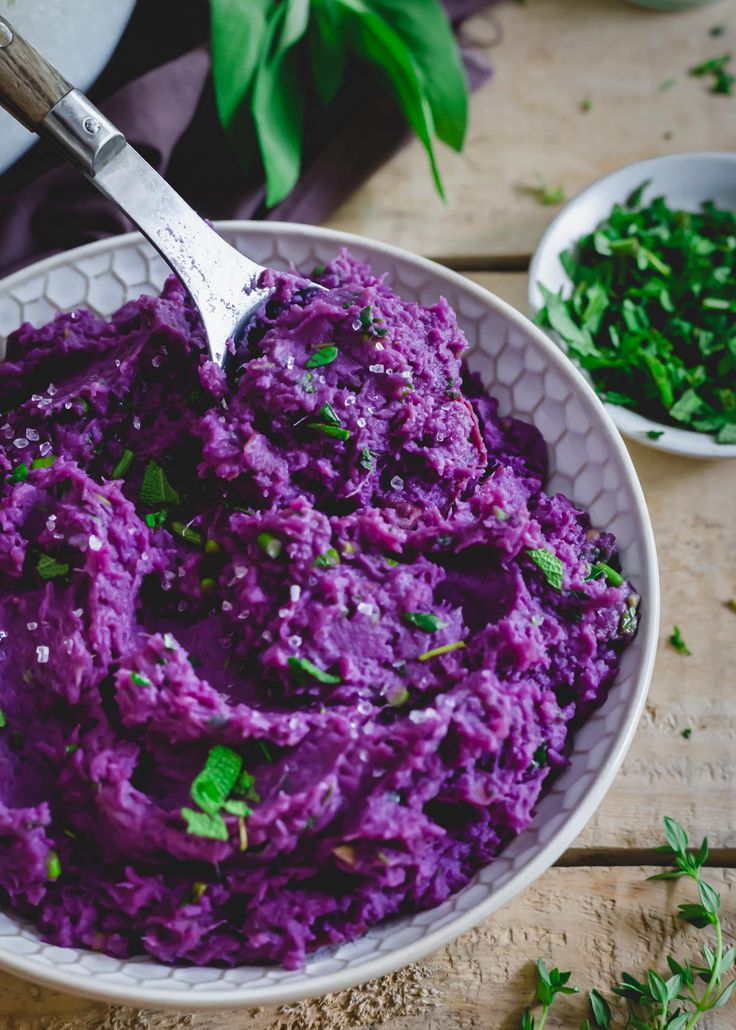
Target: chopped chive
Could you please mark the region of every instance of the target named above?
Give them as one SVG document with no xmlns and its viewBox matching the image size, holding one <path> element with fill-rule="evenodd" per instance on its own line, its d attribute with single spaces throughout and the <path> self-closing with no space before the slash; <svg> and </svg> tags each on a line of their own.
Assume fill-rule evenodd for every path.
<svg viewBox="0 0 736 1030">
<path fill-rule="evenodd" d="M 319 555 L 314 559 L 313 564 L 316 567 L 325 569 L 334 567 L 340 564 L 340 556 L 336 549 L 331 548 Z"/>
<path fill-rule="evenodd" d="M 60 877 L 62 870 L 60 859 L 55 850 L 48 850 L 46 858 L 46 869 L 48 880 L 55 881 Z"/>
<path fill-rule="evenodd" d="M 57 456 L 53 455 L 50 455 L 34 459 L 31 464 L 31 468 L 34 469 L 49 468 L 53 466 L 57 460 Z"/>
<path fill-rule="evenodd" d="M 359 312 L 359 319 L 361 327 L 364 331 L 369 329 L 373 323 L 372 310 L 371 305 L 367 305 Z"/>
<path fill-rule="evenodd" d="M 621 586 L 624 582 L 624 577 L 618 572 L 603 562 L 596 562 L 591 565 L 588 579 L 595 579 L 602 575 L 604 576 L 608 584 L 615 587 Z"/>
<path fill-rule="evenodd" d="M 451 643 L 426 651 L 418 656 L 418 660 L 423 662 L 435 657 L 460 649 L 464 649 L 467 644 L 463 641 L 456 641 L 458 642 Z"/>
<path fill-rule="evenodd" d="M 294 675 L 307 675 L 324 684 L 340 684 L 342 681 L 340 676 L 335 675 L 325 672 L 309 660 L 293 656 L 288 658 L 288 664 Z"/>
<path fill-rule="evenodd" d="M 262 532 L 257 538 L 257 544 L 270 559 L 277 559 L 282 552 L 283 548 L 282 542 L 278 538 L 267 532 Z"/>
<path fill-rule="evenodd" d="M 258 740 L 258 746 L 266 761 L 271 763 L 273 759 L 269 748 L 267 743 L 262 740 Z"/>
<path fill-rule="evenodd" d="M 203 540 L 201 534 L 187 525 L 178 521 L 174 521 L 171 525 L 171 532 L 187 542 L 192 544 L 198 547 L 202 546 Z"/>
<path fill-rule="evenodd" d="M 147 687 L 148 686 L 152 686 L 150 679 L 144 675 L 140 674 L 136 672 L 132 672 L 130 677 L 131 681 L 134 685 Z"/>
<path fill-rule="evenodd" d="M 305 366 L 308 369 L 316 368 L 328 365 L 335 361 L 339 353 L 337 346 L 333 345 L 329 345 L 318 348 L 306 361 Z"/>
<path fill-rule="evenodd" d="M 345 441 L 349 439 L 351 435 L 350 431 L 344 428 L 328 424 L 313 422 L 308 423 L 309 428 L 319 431 L 328 436 Z"/>
<path fill-rule="evenodd" d="M 114 468 L 111 474 L 111 479 L 121 479 L 129 469 L 133 461 L 134 455 L 132 450 L 126 448 L 124 449 L 120 458 Z"/>
<path fill-rule="evenodd" d="M 405 612 L 401 614 L 405 621 L 411 625 L 427 633 L 433 633 L 447 627 L 447 623 L 432 613 L 416 612 Z"/>
<path fill-rule="evenodd" d="M 324 423 L 335 426 L 341 426 L 341 421 L 334 409 L 329 403 L 324 403 L 320 409 L 319 413 L 321 418 Z"/>
</svg>

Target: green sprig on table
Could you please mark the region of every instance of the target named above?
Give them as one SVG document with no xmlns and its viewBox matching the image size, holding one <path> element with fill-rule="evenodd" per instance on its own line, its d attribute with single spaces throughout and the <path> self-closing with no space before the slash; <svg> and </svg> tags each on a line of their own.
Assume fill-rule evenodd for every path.
<svg viewBox="0 0 736 1030">
<path fill-rule="evenodd" d="M 434 147 L 438 139 L 459 152 L 464 144 L 468 115 L 468 95 L 461 59 L 448 19 L 439 0 L 403 0 L 399 5 L 391 0 L 211 0 L 211 42 L 214 86 L 219 119 L 242 159 L 248 161 L 257 144 L 265 170 L 268 207 L 275 205 L 291 192 L 300 175 L 305 121 L 309 106 L 328 108 L 340 92 L 350 60 L 360 62 L 377 81 L 388 85 L 407 122 L 425 147 L 438 193 L 444 195 Z"/>
<path fill-rule="evenodd" d="M 648 878 L 652 880 L 667 880 L 687 877 L 697 885 L 698 901 L 679 905 L 678 917 L 698 929 L 713 929 L 713 942 L 702 946 L 703 959 L 696 963 L 667 956 L 668 971 L 662 973 L 651 968 L 641 980 L 626 972 L 622 973 L 620 982 L 612 987 L 612 992 L 626 1008 L 620 1012 L 626 1030 L 692 1030 L 704 1014 L 726 1005 L 736 989 L 736 978 L 731 973 L 736 957 L 736 948 L 725 949 L 720 914 L 720 897 L 717 891 L 702 878 L 702 871 L 709 854 L 707 838 L 695 849 L 690 847 L 687 833 L 680 824 L 670 817 L 664 817 L 664 826 L 666 842 L 659 850 L 671 859 L 674 868 Z M 521 1016 L 520 1030 L 543 1030 L 550 1009 L 558 994 L 576 993 L 578 988 L 569 986 L 571 972 L 548 971 L 541 958 L 537 963 L 537 980 L 536 993 L 540 1008 L 536 1017 L 528 1007 Z M 588 995 L 591 1016 L 583 1021 L 579 1030 L 610 1030 L 615 1015 L 603 993 L 594 989 Z"/>
<path fill-rule="evenodd" d="M 606 219 L 559 257 L 573 285 L 571 297 L 564 298 L 539 285 L 545 302 L 536 320 L 555 331 L 564 341 L 571 356 L 588 371 L 598 392 L 609 402 L 639 411 L 648 417 L 696 431 L 714 433 L 719 443 L 736 443 L 736 215 L 707 202 L 699 213 L 671 209 L 662 196 L 642 207 L 643 184 L 624 204 L 616 204 Z"/>
</svg>

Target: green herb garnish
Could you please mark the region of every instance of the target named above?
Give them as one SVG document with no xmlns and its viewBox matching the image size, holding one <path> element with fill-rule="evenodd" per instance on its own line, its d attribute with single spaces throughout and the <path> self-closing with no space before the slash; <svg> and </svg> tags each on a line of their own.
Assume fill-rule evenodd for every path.
<svg viewBox="0 0 736 1030">
<path fill-rule="evenodd" d="M 309 660 L 292 656 L 288 658 L 288 664 L 294 674 L 308 676 L 324 684 L 336 685 L 342 682 L 341 677 L 325 672 Z"/>
<path fill-rule="evenodd" d="M 687 727 L 682 730 L 680 734 L 683 739 L 689 740 L 692 734 L 692 728 Z"/>
<path fill-rule="evenodd" d="M 34 469 L 50 468 L 57 462 L 57 456 L 53 455 L 47 455 L 49 456 L 32 459 L 31 468 Z"/>
<path fill-rule="evenodd" d="M 647 437 L 652 440 L 658 440 L 663 434 L 664 436 L 664 431 L 649 430 L 645 433 Z"/>
<path fill-rule="evenodd" d="M 24 463 L 20 463 L 10 474 L 8 478 L 11 483 L 18 483 L 22 482 L 27 478 L 29 470 L 27 465 Z"/>
<path fill-rule="evenodd" d="M 671 634 L 668 639 L 670 644 L 681 654 L 688 656 L 692 654 L 682 637 L 680 629 L 677 625 L 675 625 Z"/>
<path fill-rule="evenodd" d="M 269 558 L 274 559 L 278 558 L 282 552 L 283 548 L 282 542 L 278 538 L 267 532 L 259 534 L 256 541 L 259 546 Z"/>
<path fill-rule="evenodd" d="M 417 656 L 419 661 L 424 662 L 429 660 L 432 658 L 460 649 L 464 649 L 467 644 L 463 641 L 457 641 L 427 651 Z"/>
<path fill-rule="evenodd" d="M 732 95 L 736 81 L 736 77 L 729 73 L 726 69 L 733 57 L 732 53 L 728 53 L 708 60 L 690 69 L 689 74 L 696 77 L 711 76 L 713 80 L 709 91 L 714 94 Z"/>
<path fill-rule="evenodd" d="M 369 330 L 373 322 L 372 309 L 371 305 L 368 305 L 361 309 L 359 316 L 361 328 L 365 331 Z"/>
<path fill-rule="evenodd" d="M 130 677 L 131 681 L 134 685 L 146 687 L 152 686 L 150 679 L 146 676 L 142 674 L 136 672 L 132 672 Z"/>
<path fill-rule="evenodd" d="M 151 529 L 159 528 L 164 526 L 168 517 L 168 513 L 164 510 L 160 510 L 144 515 L 144 521 L 147 527 Z"/>
<path fill-rule="evenodd" d="M 42 579 L 48 580 L 65 576 L 70 572 L 70 565 L 67 563 L 61 563 L 51 556 L 46 554 L 41 554 L 38 560 L 37 566 L 37 570 Z"/>
<path fill-rule="evenodd" d="M 314 559 L 313 564 L 316 567 L 325 569 L 334 567 L 340 564 L 340 556 L 337 550 L 333 548 L 331 548 L 319 555 Z"/>
<path fill-rule="evenodd" d="M 222 815 L 222 811 L 236 816 L 241 821 L 253 812 L 244 801 L 230 798 L 230 794 L 238 787 L 242 774 L 242 759 L 234 750 L 222 745 L 217 745 L 209 751 L 204 768 L 192 782 L 191 797 L 201 811 L 182 807 L 181 814 L 187 824 L 187 832 L 204 838 L 226 841 L 228 837 L 227 828 Z M 243 842 L 247 843 L 241 822 L 241 849 L 245 850 Z"/>
<path fill-rule="evenodd" d="M 608 584 L 615 587 L 621 586 L 624 582 L 624 577 L 618 572 L 602 561 L 591 564 L 588 579 L 595 579 L 602 575 Z"/>
<path fill-rule="evenodd" d="M 328 345 L 319 348 L 309 357 L 305 364 L 306 368 L 310 369 L 328 365 L 335 361 L 339 352 L 337 346 L 333 345 Z"/>
<path fill-rule="evenodd" d="M 270 763 L 273 759 L 270 750 L 266 741 L 259 739 L 257 743 L 260 750 L 265 760 Z M 247 791 L 243 792 L 247 794 Z"/>
<path fill-rule="evenodd" d="M 341 422 L 333 407 L 329 403 L 325 403 L 321 408 L 319 414 L 322 421 L 326 424 L 336 426 L 340 426 Z"/>
<path fill-rule="evenodd" d="M 7 718 L 3 710 L 0 708 L 0 728 L 5 728 L 7 725 Z"/>
<path fill-rule="evenodd" d="M 143 503 L 152 507 L 156 507 L 160 505 L 175 505 L 179 503 L 180 499 L 179 495 L 171 485 L 162 467 L 155 460 L 150 460 L 145 471 L 140 493 L 140 498 Z"/>
<path fill-rule="evenodd" d="M 112 471 L 111 476 L 112 479 L 121 479 L 129 469 L 133 461 L 134 455 L 132 450 L 126 448 L 124 449 L 120 458 Z"/>
<path fill-rule="evenodd" d="M 608 217 L 560 257 L 572 285 L 570 297 L 562 298 L 539 285 L 545 303 L 536 320 L 559 335 L 578 364 L 589 373 L 599 394 L 609 402 L 636 410 L 651 419 L 714 435 L 721 444 L 736 438 L 736 310 L 732 301 L 736 290 L 735 248 L 736 214 L 706 202 L 698 212 L 673 211 L 662 196 L 642 206 L 642 196 L 648 183 L 644 183 L 622 204 L 615 205 Z M 652 430 L 646 435 L 656 440 L 662 431 Z"/>
<path fill-rule="evenodd" d="M 309 422 L 308 427 L 333 438 L 345 441 L 349 439 L 351 435 L 350 431 L 344 428 L 329 424 L 314 422 Z"/>
<path fill-rule="evenodd" d="M 543 742 L 535 751 L 533 755 L 533 765 L 538 768 L 547 767 L 548 763 L 548 746 L 546 742 Z"/>
<path fill-rule="evenodd" d="M 405 621 L 411 625 L 427 633 L 433 633 L 447 627 L 447 623 L 432 613 L 416 612 L 405 612 L 401 614 Z"/>
<path fill-rule="evenodd" d="M 360 466 L 367 471 L 371 471 L 374 467 L 375 461 L 374 457 L 369 448 L 366 447 L 361 449 L 359 461 Z"/>
<path fill-rule="evenodd" d="M 203 543 L 203 539 L 200 533 L 193 529 L 188 525 L 178 521 L 174 521 L 171 525 L 171 531 L 183 540 L 196 546 L 201 547 Z"/>
<path fill-rule="evenodd" d="M 538 203 L 547 206 L 554 206 L 564 203 L 566 199 L 566 195 L 563 186 L 540 183 L 535 185 L 523 187 L 523 191 L 536 199 Z"/>
<path fill-rule="evenodd" d="M 589 113 L 592 109 L 592 100 L 588 97 L 584 97 L 580 102 L 580 108 L 581 112 L 585 113 Z"/>
<path fill-rule="evenodd" d="M 46 858 L 46 869 L 48 880 L 55 881 L 60 877 L 62 870 L 60 858 L 55 850 L 48 850 Z"/>
<path fill-rule="evenodd" d="M 563 565 L 560 559 L 551 552 L 543 548 L 527 550 L 527 554 L 543 573 L 549 585 L 554 589 L 558 591 L 562 591 L 563 577 Z"/>
<path fill-rule="evenodd" d="M 562 972 L 556 968 L 548 971 L 544 962 L 541 958 L 536 962 L 537 973 L 536 996 L 541 1005 L 541 1012 L 538 1024 L 528 1008 L 524 1010 L 521 1020 L 521 1030 L 542 1030 L 549 1011 L 555 999 L 558 994 L 567 995 L 578 993 L 579 988 L 568 986 L 571 975 L 571 972 Z"/>
</svg>

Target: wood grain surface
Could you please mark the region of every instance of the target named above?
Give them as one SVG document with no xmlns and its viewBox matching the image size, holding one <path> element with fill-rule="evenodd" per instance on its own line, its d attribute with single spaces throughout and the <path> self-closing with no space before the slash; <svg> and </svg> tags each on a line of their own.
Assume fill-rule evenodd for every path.
<svg viewBox="0 0 736 1030">
<path fill-rule="evenodd" d="M 708 93 L 705 80 L 688 76 L 688 69 L 710 57 L 736 49 L 736 0 L 728 0 L 697 10 L 671 15 L 640 9 L 618 0 L 528 0 L 523 4 L 508 2 L 493 8 L 491 17 L 474 19 L 467 33 L 480 39 L 498 38 L 491 50 L 495 79 L 473 97 L 470 135 L 463 156 L 443 150 L 439 158 L 449 197 L 446 206 L 435 195 L 421 148 L 413 144 L 381 170 L 334 214 L 327 225 L 388 241 L 464 268 L 507 267 L 510 259 L 522 267 L 557 208 L 542 206 L 527 190 L 537 182 L 563 187 L 569 197 L 595 179 L 628 163 L 661 154 L 705 149 L 726 151 L 736 146 L 736 100 Z M 715 24 L 727 26 L 724 34 L 713 38 L 708 32 Z M 580 110 L 584 99 L 592 103 L 590 112 Z"/>
<path fill-rule="evenodd" d="M 8 21 L 0 16 L 0 60 L 0 104 L 22 120 L 30 130 L 39 125 L 58 101 L 70 91 L 71 86 L 14 28 Z M 11 33 L 12 41 L 6 44 L 6 40 Z"/>
<path fill-rule="evenodd" d="M 690 899 L 688 884 L 644 883 L 657 856 L 662 814 L 672 814 L 688 826 L 694 838 L 707 833 L 714 848 L 709 879 L 723 891 L 724 921 L 731 940 L 736 937 L 736 675 L 736 615 L 723 603 L 736 595 L 736 463 L 696 461 L 669 456 L 629 442 L 655 525 L 662 581 L 662 629 L 650 699 L 629 756 L 603 804 L 561 863 L 502 911 L 420 965 L 358 989 L 282 1009 L 209 1014 L 143 1012 L 89 1002 L 0 975 L 0 1030 L 516 1030 L 522 1007 L 532 1001 L 535 958 L 570 969 L 581 988 L 607 988 L 623 969 L 639 974 L 650 964 L 662 969 L 668 948 L 694 958 L 702 937 L 673 919 L 678 902 Z M 736 98 L 711 96 L 703 82 L 686 75 L 692 65 L 736 47 L 736 0 L 725 0 L 698 11 L 670 16 L 644 12 L 619 0 L 528 0 L 493 7 L 492 17 L 475 19 L 470 32 L 489 43 L 497 75 L 473 100 L 472 130 L 466 154 L 441 156 L 450 202 L 445 206 L 435 198 L 420 147 L 413 144 L 374 176 L 330 221 L 331 226 L 382 239 L 447 260 L 525 312 L 526 275 L 522 270 L 555 209 L 541 205 L 523 188 L 539 181 L 563 186 L 568 194 L 626 162 L 678 150 L 733 148 L 736 143 Z M 545 1030 L 577 1030 L 586 1012 L 582 997 L 554 1008 Z M 705 1030 L 731 1030 L 736 1024 L 736 1004 L 702 1025 Z M 666 641 L 673 624 L 679 624 L 693 656 L 678 655 Z M 708 34 L 714 24 L 726 26 L 718 38 Z"/>
</svg>

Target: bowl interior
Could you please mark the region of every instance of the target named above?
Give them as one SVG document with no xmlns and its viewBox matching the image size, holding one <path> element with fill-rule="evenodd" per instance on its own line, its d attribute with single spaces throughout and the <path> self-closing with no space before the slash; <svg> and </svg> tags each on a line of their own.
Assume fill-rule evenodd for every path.
<svg viewBox="0 0 736 1030">
<path fill-rule="evenodd" d="M 291 260 L 303 270 L 330 259 L 343 243 L 378 272 L 389 273 L 393 287 L 406 298 L 431 304 L 442 293 L 456 310 L 470 345 L 469 362 L 501 403 L 501 409 L 536 423 L 548 442 L 551 459 L 551 491 L 563 491 L 591 512 L 594 523 L 617 534 L 624 567 L 644 598 L 639 634 L 624 656 L 620 674 L 606 702 L 577 734 L 570 766 L 541 801 L 534 823 L 460 892 L 436 909 L 375 926 L 358 941 L 314 954 L 301 971 L 274 968 L 171 968 L 145 958 L 122 961 L 99 954 L 44 945 L 33 928 L 9 914 L 0 914 L 0 965 L 36 980 L 79 993 L 131 1003 L 191 1009 L 281 1003 L 346 987 L 416 960 L 486 917 L 543 872 L 575 838 L 600 802 L 629 745 L 646 696 L 658 631 L 658 587 L 653 535 L 638 481 L 621 439 L 591 389 L 553 343 L 512 308 L 459 275 L 394 248 L 318 228 L 257 223 L 225 223 L 219 227 L 229 241 L 261 263 L 285 269 Z M 133 235 L 99 243 L 43 262 L 0 282 L 0 339 L 24 320 L 41 325 L 58 311 L 84 305 L 107 315 L 127 299 L 160 288 L 166 269 L 140 237 Z"/>
<path fill-rule="evenodd" d="M 670 206 L 696 212 L 704 201 L 713 200 L 719 207 L 736 211 L 736 154 L 720 153 L 693 153 L 661 157 L 627 166 L 593 183 L 565 206 L 546 231 L 532 260 L 529 277 L 529 309 L 535 315 L 543 305 L 539 282 L 555 293 L 561 289 L 565 295 L 570 292 L 571 283 L 559 259 L 560 254 L 607 217 L 615 203 L 623 203 L 629 194 L 643 183 L 651 180 L 643 195 L 645 202 L 664 194 Z M 736 445 L 717 443 L 712 435 L 678 428 L 652 420 L 626 408 L 605 404 L 620 431 L 646 445 L 669 452 L 700 457 L 736 457 Z M 646 435 L 650 431 L 662 432 L 656 441 Z"/>
</svg>

